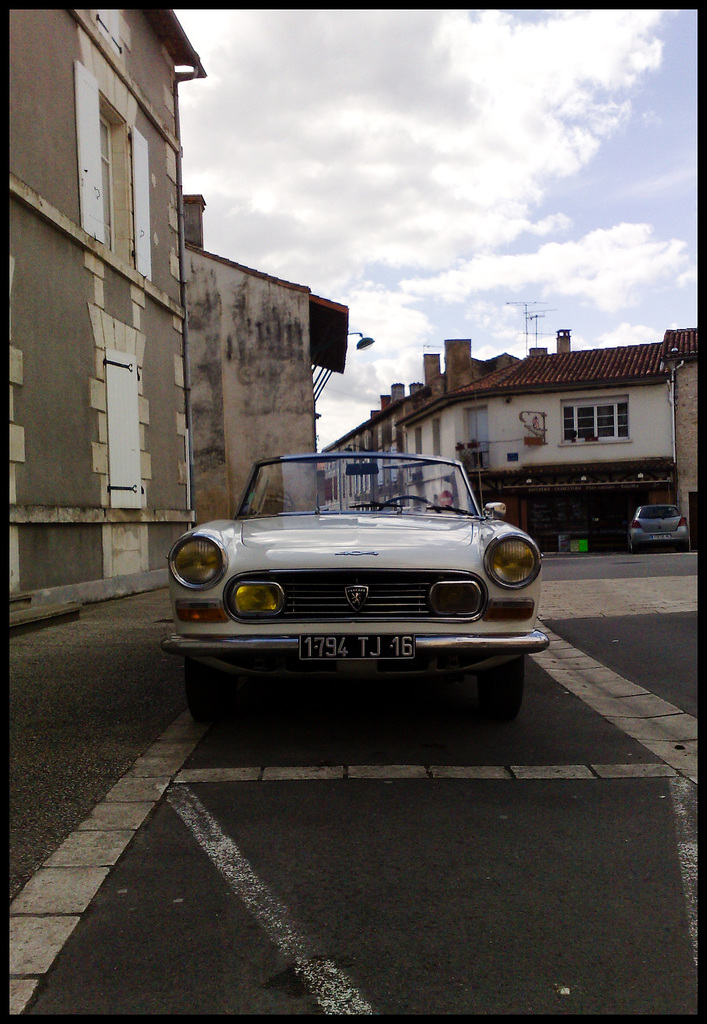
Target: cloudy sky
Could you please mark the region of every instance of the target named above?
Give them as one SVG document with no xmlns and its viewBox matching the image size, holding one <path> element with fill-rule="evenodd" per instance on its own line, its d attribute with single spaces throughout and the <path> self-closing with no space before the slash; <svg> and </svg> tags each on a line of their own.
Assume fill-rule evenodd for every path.
<svg viewBox="0 0 707 1024">
<path fill-rule="evenodd" d="M 374 336 L 376 345 L 359 354 L 351 341 L 345 374 L 333 376 L 318 403 L 320 448 L 364 421 L 393 383 L 422 381 L 423 353 L 444 351 L 445 338 L 471 338 L 473 356 L 482 359 L 504 352 L 525 356 L 527 342 L 553 348 L 557 329 L 571 329 L 573 350 L 662 340 L 665 329 L 696 327 L 696 10 L 195 10 L 175 10 L 209 77 L 180 86 L 184 191 L 205 196 L 205 250 L 309 288 L 313 293 L 348 305 L 350 330 Z"/>
</svg>

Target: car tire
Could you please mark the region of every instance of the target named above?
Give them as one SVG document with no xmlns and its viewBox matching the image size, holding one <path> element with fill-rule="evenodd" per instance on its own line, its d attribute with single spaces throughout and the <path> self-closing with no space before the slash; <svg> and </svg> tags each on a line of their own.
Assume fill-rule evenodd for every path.
<svg viewBox="0 0 707 1024">
<path fill-rule="evenodd" d="M 484 716 L 500 721 L 510 721 L 516 718 L 522 706 L 524 691 L 525 657 L 522 656 L 512 661 L 478 675 L 477 684 L 479 707 Z"/>
<path fill-rule="evenodd" d="M 226 697 L 226 687 L 221 673 L 208 666 L 187 657 L 184 664 L 184 674 L 187 705 L 190 712 L 196 722 L 211 722 L 220 720 L 225 714 L 227 704 Z"/>
</svg>

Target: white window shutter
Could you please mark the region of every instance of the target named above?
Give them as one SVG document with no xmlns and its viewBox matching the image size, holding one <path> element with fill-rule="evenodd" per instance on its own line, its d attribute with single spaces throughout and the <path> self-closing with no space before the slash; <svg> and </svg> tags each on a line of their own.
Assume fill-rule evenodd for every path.
<svg viewBox="0 0 707 1024">
<path fill-rule="evenodd" d="M 142 503 L 137 368 L 135 356 L 113 350 L 106 350 L 106 369 L 110 506 L 117 508 L 140 508 Z"/>
<path fill-rule="evenodd" d="M 96 13 L 99 30 L 109 41 L 113 50 L 118 54 L 122 53 L 122 48 L 120 42 L 120 10 L 97 10 Z"/>
<path fill-rule="evenodd" d="M 151 277 L 150 207 L 150 190 L 149 157 L 147 141 L 134 126 L 131 130 L 132 136 L 133 187 L 136 269 L 147 278 Z"/>
<path fill-rule="evenodd" d="M 99 94 L 97 81 L 80 62 L 75 61 L 75 85 L 78 161 L 80 192 L 81 223 L 85 231 L 101 242 L 105 241 L 103 212 L 100 133 Z"/>
</svg>

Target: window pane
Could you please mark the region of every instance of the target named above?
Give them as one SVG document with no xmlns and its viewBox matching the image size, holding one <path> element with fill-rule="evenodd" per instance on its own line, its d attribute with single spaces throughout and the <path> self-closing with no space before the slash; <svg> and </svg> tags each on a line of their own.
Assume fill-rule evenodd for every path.
<svg viewBox="0 0 707 1024">
<path fill-rule="evenodd" d="M 574 413 L 574 407 L 570 406 L 565 406 L 563 412 L 563 436 L 565 441 L 571 441 L 575 436 Z"/>
<path fill-rule="evenodd" d="M 578 407 L 577 412 L 577 429 L 579 437 L 585 439 L 592 436 L 596 436 L 595 419 L 595 410 L 593 406 L 587 406 L 585 407 Z"/>
<path fill-rule="evenodd" d="M 612 405 L 602 405 L 597 407 L 597 436 L 602 437 L 611 437 L 615 436 L 615 417 L 614 419 L 615 407 Z"/>
<path fill-rule="evenodd" d="M 617 436 L 622 437 L 628 437 L 628 403 L 618 403 L 617 408 L 617 418 L 618 422 L 617 427 Z"/>
<path fill-rule="evenodd" d="M 101 119 L 100 126 L 101 152 L 102 190 L 103 216 L 105 231 L 105 242 L 110 248 L 111 244 L 111 144 L 110 133 L 107 123 Z"/>
</svg>

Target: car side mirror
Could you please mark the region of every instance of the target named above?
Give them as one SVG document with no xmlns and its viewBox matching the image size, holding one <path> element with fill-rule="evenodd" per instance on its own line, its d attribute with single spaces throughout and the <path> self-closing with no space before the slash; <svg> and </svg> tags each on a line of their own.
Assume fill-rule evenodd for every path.
<svg viewBox="0 0 707 1024">
<path fill-rule="evenodd" d="M 484 516 L 487 518 L 503 518 L 506 513 L 506 507 L 504 503 L 500 502 L 491 502 L 484 505 Z"/>
</svg>

